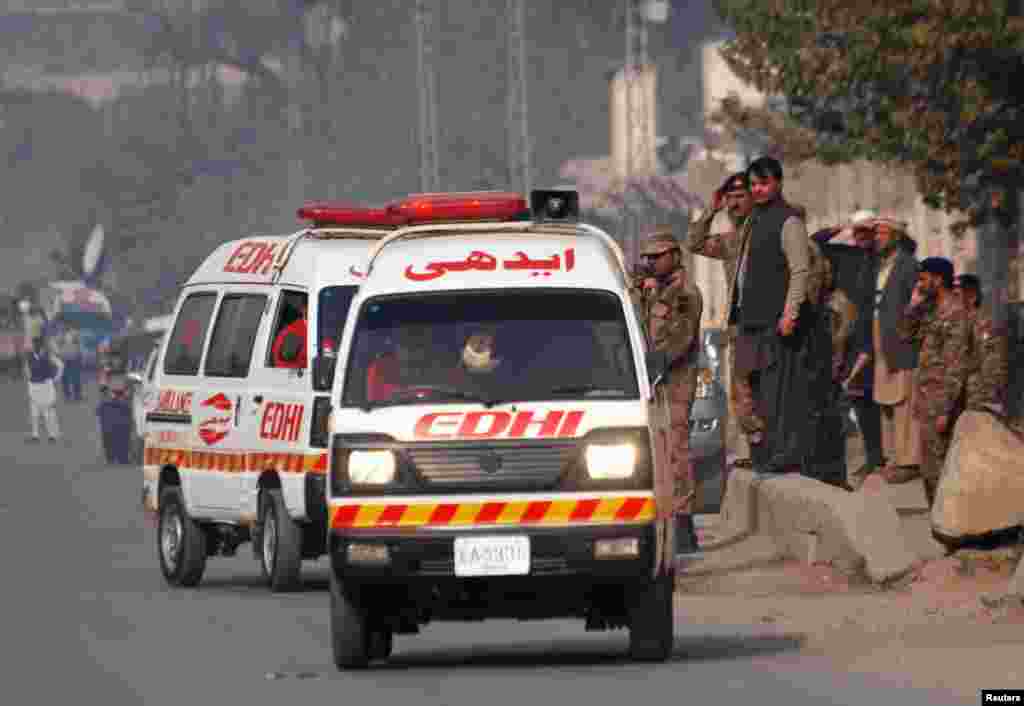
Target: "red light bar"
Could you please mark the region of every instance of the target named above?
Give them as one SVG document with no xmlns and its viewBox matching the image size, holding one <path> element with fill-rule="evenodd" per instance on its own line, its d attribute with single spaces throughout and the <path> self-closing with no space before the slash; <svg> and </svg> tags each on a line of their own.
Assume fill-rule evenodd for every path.
<svg viewBox="0 0 1024 706">
<path fill-rule="evenodd" d="M 509 220 L 529 211 L 529 206 L 524 197 L 517 193 L 485 191 L 486 192 L 464 192 L 416 194 L 389 206 L 389 211 L 396 216 L 399 221 L 405 224 L 459 221 L 498 221 Z"/>
<path fill-rule="evenodd" d="M 362 227 L 395 227 L 401 224 L 400 220 L 387 208 L 381 208 L 359 207 L 325 203 L 310 203 L 297 210 L 298 217 L 302 220 L 312 221 L 316 227 L 339 226 Z"/>
</svg>

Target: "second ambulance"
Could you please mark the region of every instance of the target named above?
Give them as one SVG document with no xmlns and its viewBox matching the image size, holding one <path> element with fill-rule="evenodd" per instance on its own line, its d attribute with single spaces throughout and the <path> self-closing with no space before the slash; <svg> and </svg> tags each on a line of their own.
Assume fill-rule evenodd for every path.
<svg viewBox="0 0 1024 706">
<path fill-rule="evenodd" d="M 239 545 L 250 540 L 268 585 L 276 591 L 300 588 L 302 560 L 316 558 L 325 552 L 326 522 L 325 488 L 329 399 L 338 336 L 359 283 L 358 269 L 364 266 L 372 243 L 392 229 L 344 226 L 356 214 L 364 221 L 375 209 L 341 209 L 310 205 L 298 213 L 313 226 L 288 236 L 254 236 L 222 244 L 202 264 L 183 287 L 170 328 L 146 386 L 143 506 L 157 515 L 159 563 L 166 580 L 174 586 L 194 586 L 200 582 L 209 557 L 235 554 Z"/>
<path fill-rule="evenodd" d="M 578 222 L 578 195 L 568 191 L 537 191 L 528 202 L 518 194 L 487 192 L 416 195 L 390 205 L 379 218 L 395 230 L 375 244 L 343 330 L 332 395 L 327 493 L 331 633 L 334 659 L 338 669 L 358 668 L 391 655 L 394 634 L 414 634 L 431 621 L 578 617 L 591 629 L 629 628 L 631 656 L 644 660 L 665 660 L 672 650 L 672 567 L 666 558 L 665 506 L 655 501 L 655 478 L 665 478 L 665 459 L 653 442 L 659 423 L 657 356 L 647 356 L 642 330 L 628 295 L 629 281 L 621 249 L 607 233 Z"/>
</svg>

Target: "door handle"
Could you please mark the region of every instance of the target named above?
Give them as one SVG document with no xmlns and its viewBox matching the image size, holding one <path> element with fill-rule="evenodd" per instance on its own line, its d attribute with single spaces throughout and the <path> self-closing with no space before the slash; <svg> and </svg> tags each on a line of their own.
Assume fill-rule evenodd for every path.
<svg viewBox="0 0 1024 706">
<path fill-rule="evenodd" d="M 238 426 L 241 403 L 241 396 L 236 396 L 236 402 L 234 414 L 234 423 L 236 427 Z"/>
</svg>

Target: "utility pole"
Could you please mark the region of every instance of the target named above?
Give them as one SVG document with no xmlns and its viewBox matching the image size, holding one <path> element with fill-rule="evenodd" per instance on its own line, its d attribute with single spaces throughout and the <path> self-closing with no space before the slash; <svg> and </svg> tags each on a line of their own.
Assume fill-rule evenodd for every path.
<svg viewBox="0 0 1024 706">
<path fill-rule="evenodd" d="M 433 59 L 433 0 L 416 0 L 414 12 L 416 36 L 418 90 L 419 97 L 418 114 L 419 163 L 420 169 L 420 189 L 424 192 L 434 192 L 439 190 L 439 170 L 438 151 L 436 74 Z"/>
<path fill-rule="evenodd" d="M 507 24 L 509 29 L 507 37 L 507 107 L 506 124 L 508 173 L 508 179 L 513 188 L 518 188 L 528 194 L 532 187 L 530 158 L 532 145 L 529 131 L 525 36 L 524 0 L 507 0 Z"/>
<path fill-rule="evenodd" d="M 627 196 L 626 222 L 624 232 L 633 264 L 639 263 L 639 240 L 643 225 L 641 215 L 637 210 L 629 207 L 629 197 L 630 183 L 640 171 L 647 168 L 646 158 L 653 145 L 653 136 L 649 135 L 649 127 L 644 83 L 645 71 L 648 61 L 647 19 L 642 6 L 643 0 L 625 0 L 626 52 L 623 74 L 627 121 L 625 164 L 625 189 Z"/>
</svg>

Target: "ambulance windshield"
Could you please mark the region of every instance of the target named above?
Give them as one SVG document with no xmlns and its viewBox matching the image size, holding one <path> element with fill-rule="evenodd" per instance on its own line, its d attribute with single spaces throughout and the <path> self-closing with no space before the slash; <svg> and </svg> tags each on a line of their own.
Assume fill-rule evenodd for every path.
<svg viewBox="0 0 1024 706">
<path fill-rule="evenodd" d="M 346 377 L 342 404 L 367 408 L 386 405 L 468 401 L 481 402 L 488 406 L 502 402 L 571 399 L 635 399 L 640 396 L 621 301 L 611 293 L 598 291 L 546 289 L 481 292 L 451 292 L 379 297 L 366 302 L 359 314 Z"/>
</svg>

